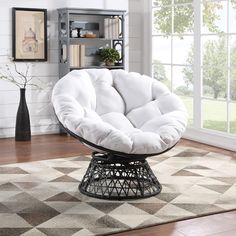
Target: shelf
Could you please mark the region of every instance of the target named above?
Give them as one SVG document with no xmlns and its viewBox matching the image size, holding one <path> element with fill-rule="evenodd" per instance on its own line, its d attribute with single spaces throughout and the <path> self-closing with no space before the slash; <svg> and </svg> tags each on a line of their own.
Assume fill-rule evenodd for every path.
<svg viewBox="0 0 236 236">
<path fill-rule="evenodd" d="M 97 68 L 95 69 L 100 68 L 103 69 L 101 68 L 114 69 L 124 69 L 124 66 L 122 65 L 118 65 L 120 66 L 113 65 L 115 66 L 91 66 L 77 67 L 70 67 L 70 70 L 79 69 L 88 69 Z"/>
<path fill-rule="evenodd" d="M 125 69 L 125 52 L 124 47 L 125 43 L 124 32 L 125 23 L 124 25 L 125 11 L 107 10 L 81 9 L 64 8 L 62 9 L 58 9 L 58 17 L 59 27 L 58 32 L 59 40 L 59 77 L 61 78 L 72 70 L 79 69 L 99 68 L 118 69 Z M 113 48 L 119 51 L 120 57 L 121 58 L 118 65 L 110 66 L 100 65 L 100 59 L 98 55 L 98 50 L 105 47 Z M 96 34 L 97 38 L 76 37 L 74 38 L 69 36 L 85 35 L 86 31 L 90 31 Z M 72 24 L 72 22 L 84 22 L 87 24 L 81 27 L 77 24 Z M 77 34 L 70 34 L 72 29 L 77 30 Z M 119 19 L 118 21 L 110 20 L 108 19 Z M 82 33 L 81 29 L 84 30 Z M 74 65 L 73 67 L 69 65 Z"/>
<path fill-rule="evenodd" d="M 123 41 L 125 39 L 121 38 L 97 38 L 99 37 L 93 38 L 78 37 L 74 37 L 76 38 L 69 38 L 69 40 L 81 40 L 79 41 L 88 40 L 102 40 L 106 41 L 117 40 L 115 41 L 119 40 Z M 60 37 L 60 40 L 65 41 L 67 41 L 67 37 Z"/>
<path fill-rule="evenodd" d="M 120 40 L 121 41 L 124 39 L 122 38 L 116 38 L 112 39 L 102 38 L 85 38 L 82 37 L 78 38 L 70 38 L 70 41 L 80 41 L 81 42 L 90 40 L 89 41 L 95 40 L 108 41 L 112 41 L 112 40 L 116 41 Z"/>
</svg>

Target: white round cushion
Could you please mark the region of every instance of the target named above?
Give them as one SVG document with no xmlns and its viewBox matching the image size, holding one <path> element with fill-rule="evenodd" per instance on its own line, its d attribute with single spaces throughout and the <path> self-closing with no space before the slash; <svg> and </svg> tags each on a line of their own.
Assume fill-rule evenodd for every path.
<svg viewBox="0 0 236 236">
<path fill-rule="evenodd" d="M 73 70 L 57 82 L 53 90 L 52 101 L 56 115 L 63 126 L 84 139 L 94 144 L 111 150 L 129 154 L 147 154 L 160 153 L 173 146 L 181 137 L 186 128 L 187 122 L 187 113 L 182 101 L 163 84 L 156 80 L 147 76 L 132 72 L 127 72 L 123 70 L 93 69 L 85 69 L 81 70 Z"/>
</svg>

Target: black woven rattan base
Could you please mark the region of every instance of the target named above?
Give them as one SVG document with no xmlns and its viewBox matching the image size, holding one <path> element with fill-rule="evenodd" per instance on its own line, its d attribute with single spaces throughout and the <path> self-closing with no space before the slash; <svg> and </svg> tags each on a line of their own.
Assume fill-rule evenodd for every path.
<svg viewBox="0 0 236 236">
<path fill-rule="evenodd" d="M 104 199 L 116 200 L 131 199 L 146 198 L 157 194 L 161 192 L 161 186 L 157 179 L 153 173 L 148 163 L 145 159 L 146 158 L 134 159 L 116 156 L 110 154 L 106 154 L 94 153 L 93 157 L 80 185 L 79 184 L 79 189 L 82 193 L 92 197 Z"/>
</svg>

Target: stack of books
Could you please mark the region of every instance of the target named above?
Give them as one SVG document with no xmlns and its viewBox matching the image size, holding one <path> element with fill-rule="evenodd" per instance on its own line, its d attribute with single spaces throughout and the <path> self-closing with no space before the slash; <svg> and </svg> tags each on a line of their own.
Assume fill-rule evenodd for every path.
<svg viewBox="0 0 236 236">
<path fill-rule="evenodd" d="M 119 17 L 116 17 L 112 18 L 105 18 L 104 21 L 104 37 L 108 39 L 117 39 L 119 38 L 120 26 L 120 22 Z"/>
<path fill-rule="evenodd" d="M 73 67 L 84 67 L 85 65 L 85 45 L 83 44 L 74 44 L 76 45 L 71 45 L 69 46 L 70 54 L 70 66 Z"/>
</svg>

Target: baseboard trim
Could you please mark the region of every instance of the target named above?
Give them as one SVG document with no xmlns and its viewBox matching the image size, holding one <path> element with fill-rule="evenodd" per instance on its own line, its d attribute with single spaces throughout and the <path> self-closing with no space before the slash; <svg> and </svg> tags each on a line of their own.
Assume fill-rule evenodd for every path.
<svg viewBox="0 0 236 236">
<path fill-rule="evenodd" d="M 204 129 L 197 130 L 192 128 L 191 129 L 189 128 L 183 136 L 183 138 L 199 142 L 217 147 L 218 147 L 232 151 L 236 151 L 236 136 L 227 136 L 223 134 L 216 132 L 210 132 Z"/>
</svg>

